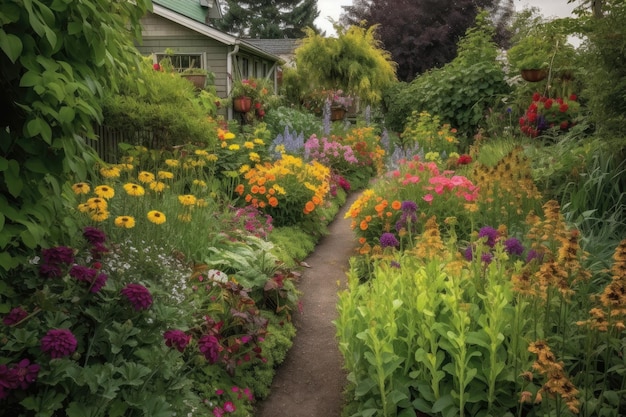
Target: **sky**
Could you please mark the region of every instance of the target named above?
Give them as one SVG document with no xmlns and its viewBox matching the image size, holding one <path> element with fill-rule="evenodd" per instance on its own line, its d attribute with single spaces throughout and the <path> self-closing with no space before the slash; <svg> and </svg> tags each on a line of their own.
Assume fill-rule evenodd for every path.
<svg viewBox="0 0 626 417">
<path fill-rule="evenodd" d="M 515 6 L 518 11 L 528 7 L 537 7 L 545 17 L 564 17 L 569 16 L 575 4 L 567 4 L 567 0 L 514 0 Z M 334 35 L 335 32 L 327 18 L 330 17 L 335 20 L 338 20 L 339 16 L 343 11 L 342 6 L 352 4 L 352 0 L 317 0 L 318 9 L 320 13 L 319 17 L 314 21 L 315 25 L 322 29 L 322 31 L 326 31 L 327 35 Z"/>
</svg>

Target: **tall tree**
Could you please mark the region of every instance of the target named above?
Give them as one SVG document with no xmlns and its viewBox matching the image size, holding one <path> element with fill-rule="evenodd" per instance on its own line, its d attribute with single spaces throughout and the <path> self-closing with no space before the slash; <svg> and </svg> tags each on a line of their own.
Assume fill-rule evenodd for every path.
<svg viewBox="0 0 626 417">
<path fill-rule="evenodd" d="M 303 38 L 305 34 L 304 29 L 308 27 L 314 28 L 313 22 L 320 15 L 317 6 L 317 0 L 262 0 L 258 1 L 248 0 L 226 0 L 224 19 L 215 23 L 217 28 L 244 38 L 263 38 L 267 39 L 290 38 Z"/>
<path fill-rule="evenodd" d="M 378 34 L 385 49 L 390 52 L 398 66 L 397 73 L 400 80 L 409 81 L 422 72 L 435 67 L 439 67 L 452 60 L 456 54 L 456 44 L 473 22 L 480 9 L 501 10 L 498 16 L 505 19 L 509 17 L 512 7 L 512 0 L 355 0 L 353 6 L 342 6 L 345 12 L 340 16 L 340 22 L 343 26 L 364 24 L 371 25 L 379 24 Z"/>
</svg>

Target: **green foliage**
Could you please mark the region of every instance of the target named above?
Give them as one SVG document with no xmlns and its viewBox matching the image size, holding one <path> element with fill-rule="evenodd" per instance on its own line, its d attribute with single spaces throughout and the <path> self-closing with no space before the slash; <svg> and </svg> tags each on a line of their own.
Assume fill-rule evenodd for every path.
<svg viewBox="0 0 626 417">
<path fill-rule="evenodd" d="M 341 89 L 347 93 L 356 95 L 365 103 L 380 103 L 382 90 L 396 81 L 394 65 L 388 52 L 382 49 L 375 35 L 376 27 L 366 29 L 361 27 L 353 26 L 345 30 L 339 30 L 337 38 L 326 38 L 314 33 L 312 29 L 307 29 L 307 36 L 296 50 L 296 59 L 299 77 L 308 81 L 309 91 L 314 89 L 335 90 Z"/>
<path fill-rule="evenodd" d="M 319 134 L 322 130 L 322 124 L 319 118 L 309 112 L 302 111 L 288 107 L 282 106 L 268 111 L 264 120 L 267 125 L 271 137 L 275 139 L 278 134 L 284 134 L 286 129 L 292 134 L 301 135 L 305 138 L 309 137 L 313 134 Z"/>
<path fill-rule="evenodd" d="M 68 172 L 84 177 L 96 158 L 85 147 L 82 137 L 92 132 L 92 123 L 102 119 L 100 101 L 104 91 L 118 88 L 118 80 L 137 66 L 139 58 L 132 41 L 140 35 L 139 21 L 149 6 L 149 1 L 114 3 L 102 0 L 85 0 L 48 4 L 35 0 L 4 1 L 0 34 L 0 88 L 3 92 L 2 105 L 3 111 L 0 117 L 0 196 L 4 214 L 0 229 L 0 275 L 4 278 L 7 272 L 25 261 L 28 253 L 39 245 L 46 245 L 68 232 L 72 233 L 77 229 L 73 224 L 59 221 L 57 213 L 63 213 L 60 189 Z"/>
<path fill-rule="evenodd" d="M 444 152 L 448 155 L 453 152 L 458 151 L 458 141 L 455 136 L 457 130 L 451 129 L 449 125 L 441 125 L 438 115 L 433 116 L 426 112 L 419 113 L 415 110 L 408 119 L 404 130 L 401 136 L 401 142 L 404 148 L 411 148 L 418 145 L 421 152 L 427 153 L 432 152 L 440 153 Z"/>
<path fill-rule="evenodd" d="M 483 121 L 485 112 L 493 103 L 493 98 L 508 91 L 508 87 L 504 80 L 504 71 L 495 58 L 497 54 L 495 45 L 491 40 L 491 27 L 479 19 L 475 27 L 468 30 L 464 39 L 460 44 L 457 58 L 443 67 L 423 74 L 410 83 L 407 88 L 398 88 L 387 91 L 385 106 L 388 110 L 388 126 L 394 131 L 403 131 L 406 120 L 413 110 L 426 111 L 441 118 L 444 123 L 448 123 L 454 128 L 458 129 L 460 135 L 468 138 L 472 136 Z"/>
<path fill-rule="evenodd" d="M 274 252 L 279 259 L 288 267 L 295 267 L 299 265 L 299 262 L 305 259 L 307 255 L 311 253 L 315 247 L 317 239 L 296 226 L 285 226 L 275 228 L 270 235 L 270 239 L 274 244 Z"/>
</svg>

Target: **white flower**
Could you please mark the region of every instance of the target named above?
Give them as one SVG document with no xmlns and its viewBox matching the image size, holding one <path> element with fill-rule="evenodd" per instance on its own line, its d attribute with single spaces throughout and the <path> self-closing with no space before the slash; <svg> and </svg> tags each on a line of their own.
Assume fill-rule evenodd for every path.
<svg viewBox="0 0 626 417">
<path fill-rule="evenodd" d="M 220 270 L 212 269 L 207 272 L 207 278 L 216 282 L 223 283 L 224 283 L 228 282 L 228 275 Z"/>
</svg>

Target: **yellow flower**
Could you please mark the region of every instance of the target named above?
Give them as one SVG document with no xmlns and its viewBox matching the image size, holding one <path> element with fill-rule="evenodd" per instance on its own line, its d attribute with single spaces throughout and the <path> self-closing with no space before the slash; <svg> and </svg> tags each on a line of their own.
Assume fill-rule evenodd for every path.
<svg viewBox="0 0 626 417">
<path fill-rule="evenodd" d="M 198 199 L 196 202 L 196 206 L 199 207 L 206 207 L 208 206 L 208 202 L 204 199 Z"/>
<path fill-rule="evenodd" d="M 83 203 L 78 205 L 78 210 L 82 213 L 88 213 L 90 210 L 89 206 L 87 203 Z"/>
<path fill-rule="evenodd" d="M 166 159 L 164 163 L 170 167 L 177 167 L 180 165 L 180 161 L 175 159 Z"/>
<path fill-rule="evenodd" d="M 181 204 L 182 204 L 185 206 L 195 205 L 197 200 L 195 196 L 191 195 L 179 195 L 178 198 Z"/>
<path fill-rule="evenodd" d="M 165 214 L 159 211 L 155 210 L 152 210 L 148 212 L 147 217 L 149 221 L 155 224 L 159 225 L 166 222 L 166 218 Z"/>
<path fill-rule="evenodd" d="M 241 149 L 239 148 L 241 147 L 237 144 L 233 144 L 229 146 L 228 145 L 228 149 L 234 151 Z"/>
<path fill-rule="evenodd" d="M 108 178 L 118 178 L 120 175 L 120 170 L 118 167 L 114 166 L 112 167 L 104 167 L 100 169 L 100 173 L 103 177 Z"/>
<path fill-rule="evenodd" d="M 233 139 L 235 138 L 235 134 L 231 132 L 226 132 L 224 135 L 224 139 Z"/>
<path fill-rule="evenodd" d="M 90 210 L 102 211 L 107 209 L 107 202 L 103 199 L 95 197 L 93 198 L 88 199 L 86 203 Z"/>
<path fill-rule="evenodd" d="M 254 143 L 249 141 L 245 141 L 244 143 L 244 147 L 247 149 L 254 149 Z"/>
<path fill-rule="evenodd" d="M 182 222 L 189 223 L 191 220 L 191 214 L 179 214 L 178 216 L 178 220 L 179 220 Z"/>
<path fill-rule="evenodd" d="M 109 216 L 109 212 L 106 210 L 97 210 L 91 215 L 91 219 L 97 222 L 100 222 L 106 220 Z"/>
<path fill-rule="evenodd" d="M 128 229 L 133 228 L 135 225 L 135 221 L 134 217 L 130 216 L 118 216 L 114 221 L 115 226 Z"/>
<path fill-rule="evenodd" d="M 205 187 L 207 186 L 206 182 L 202 180 L 194 179 L 192 183 L 194 185 L 201 187 Z"/>
<path fill-rule="evenodd" d="M 249 171 L 251 169 L 249 165 L 245 164 L 241 166 L 239 170 L 240 173 L 244 173 Z"/>
<path fill-rule="evenodd" d="M 195 155 L 202 156 L 207 156 L 208 154 L 209 153 L 205 150 L 203 150 L 199 149 L 194 151 Z"/>
<path fill-rule="evenodd" d="M 146 193 L 143 187 L 137 184 L 132 183 L 128 183 L 124 185 L 124 188 L 128 195 L 135 196 L 142 196 Z"/>
<path fill-rule="evenodd" d="M 160 179 L 172 179 L 174 178 L 174 174 L 168 171 L 158 171 L 157 176 Z"/>
<path fill-rule="evenodd" d="M 138 174 L 138 180 L 143 183 L 149 183 L 154 181 L 155 179 L 155 175 L 151 173 L 146 171 L 143 171 Z"/>
<path fill-rule="evenodd" d="M 210 154 L 205 157 L 207 161 L 212 162 L 214 162 L 218 160 L 218 156 L 215 154 Z"/>
<path fill-rule="evenodd" d="M 263 140 L 259 138 L 255 138 L 253 141 L 253 143 L 259 145 L 263 145 L 264 143 L 264 141 Z"/>
<path fill-rule="evenodd" d="M 249 155 L 249 159 L 253 162 L 260 162 L 260 157 L 258 153 L 254 152 L 250 152 Z"/>
<path fill-rule="evenodd" d="M 163 190 L 167 188 L 167 186 L 165 183 L 158 181 L 154 181 L 149 183 L 149 188 L 154 191 L 157 192 L 162 192 Z"/>
<path fill-rule="evenodd" d="M 78 195 L 83 194 L 88 194 L 90 191 L 90 185 L 84 182 L 78 182 L 80 183 L 73 184 L 72 187 L 73 192 Z"/>
<path fill-rule="evenodd" d="M 117 166 L 116 167 L 120 170 L 127 171 L 131 171 L 135 168 L 134 167 L 132 164 L 125 163 L 127 164 L 117 164 Z"/>
<path fill-rule="evenodd" d="M 104 185 L 100 185 L 100 186 L 95 187 L 94 192 L 97 196 L 101 198 L 108 199 L 113 198 L 115 194 L 114 189 L 108 186 Z"/>
</svg>

